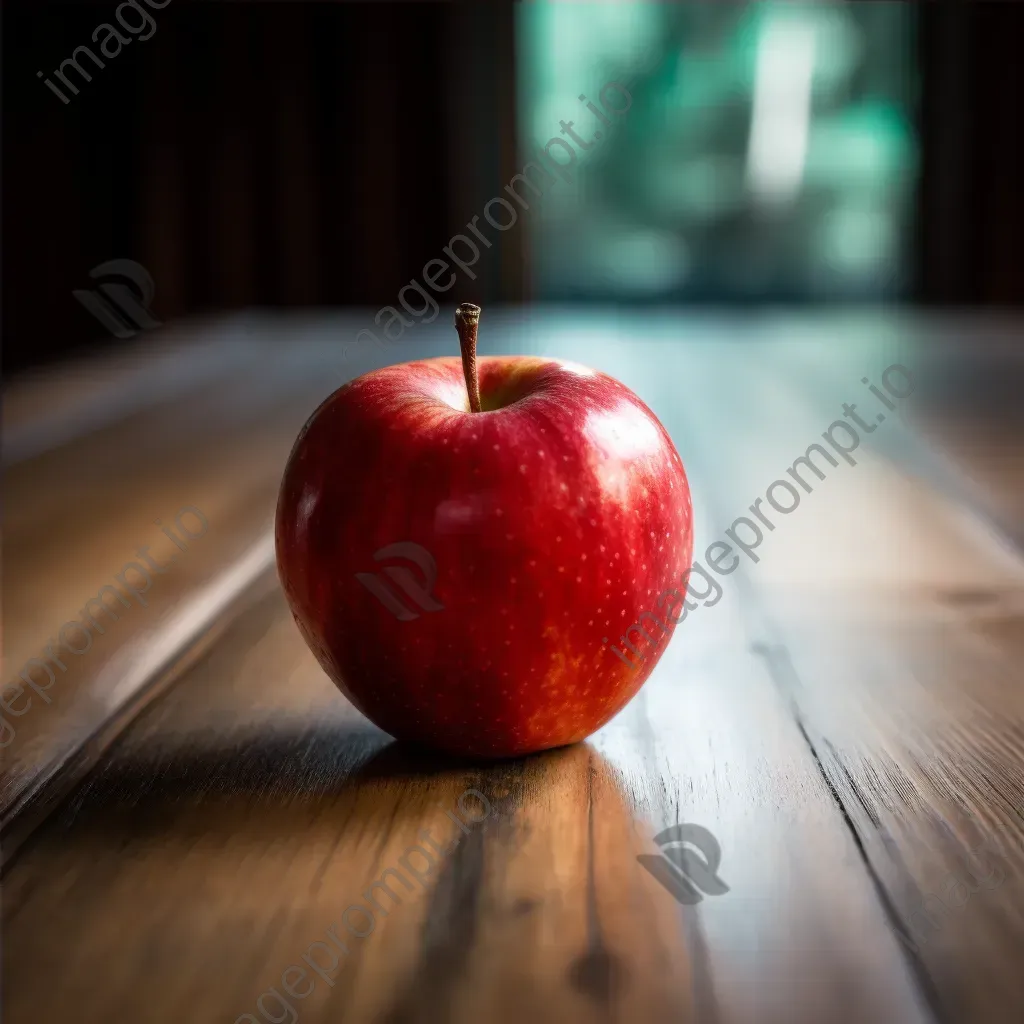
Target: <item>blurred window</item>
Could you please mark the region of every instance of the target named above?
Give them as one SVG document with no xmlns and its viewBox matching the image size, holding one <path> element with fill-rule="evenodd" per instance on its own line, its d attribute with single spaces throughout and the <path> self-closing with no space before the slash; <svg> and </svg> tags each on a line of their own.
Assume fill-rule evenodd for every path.
<svg viewBox="0 0 1024 1024">
<path fill-rule="evenodd" d="M 553 137 L 565 140 L 577 156 L 566 180 L 550 188 L 533 228 L 534 291 L 539 297 L 730 301 L 875 299 L 902 295 L 911 283 L 911 219 L 919 150 L 913 121 L 918 86 L 914 5 L 897 3 L 605 4 L 543 3 L 518 5 L 520 111 L 524 159 L 534 159 Z M 616 88 L 606 91 L 608 130 L 579 97 L 602 109 L 599 96 L 609 80 L 625 85 L 632 103 L 624 114 L 612 115 L 607 108 L 630 103 Z M 565 146 L 549 146 L 552 162 L 568 161 Z M 585 145 L 577 144 L 558 126 L 564 119 Z"/>
</svg>

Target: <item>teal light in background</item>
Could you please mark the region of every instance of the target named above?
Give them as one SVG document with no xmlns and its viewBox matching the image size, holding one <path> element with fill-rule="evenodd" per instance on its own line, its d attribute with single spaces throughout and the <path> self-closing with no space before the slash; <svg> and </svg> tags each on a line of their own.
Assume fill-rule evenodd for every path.
<svg viewBox="0 0 1024 1024">
<path fill-rule="evenodd" d="M 918 85 L 914 51 L 915 11 L 908 4 L 572 4 L 555 2 L 518 6 L 521 141 L 526 159 L 538 153 L 566 119 L 590 146 L 579 154 L 573 180 L 553 186 L 532 228 L 537 295 L 550 298 L 697 299 L 718 301 L 879 299 L 899 295 L 909 281 L 909 229 L 919 156 L 912 117 Z M 628 84 L 632 106 L 607 130 L 585 109 L 578 95 L 594 99 L 609 80 Z"/>
</svg>

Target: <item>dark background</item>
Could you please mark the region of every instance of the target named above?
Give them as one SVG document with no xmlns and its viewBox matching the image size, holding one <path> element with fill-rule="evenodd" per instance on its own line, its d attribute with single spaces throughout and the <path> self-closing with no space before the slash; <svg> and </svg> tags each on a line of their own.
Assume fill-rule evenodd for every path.
<svg viewBox="0 0 1024 1024">
<path fill-rule="evenodd" d="M 117 345 L 70 295 L 89 284 L 88 269 L 114 256 L 129 256 L 144 264 L 158 283 L 155 312 L 163 321 L 189 314 L 254 306 L 377 306 L 388 302 L 522 163 L 517 151 L 515 13 L 511 4 L 358 3 L 174 3 L 151 13 L 158 30 L 144 43 L 135 38 L 64 106 L 35 75 L 51 70 L 89 39 L 97 24 L 113 20 L 113 3 L 7 5 L 3 25 L 3 324 L 5 377 L 89 345 Z M 1024 234 L 1024 147 L 1020 128 L 1024 78 L 1019 55 L 1024 19 L 1019 4 L 922 5 L 918 12 L 921 173 L 915 209 L 912 303 L 990 306 L 1017 304 L 1024 295 L 1024 272 L 1016 247 Z M 529 301 L 531 288 L 529 234 L 515 231 L 502 235 L 472 283 L 460 278 L 447 301 Z"/>
</svg>

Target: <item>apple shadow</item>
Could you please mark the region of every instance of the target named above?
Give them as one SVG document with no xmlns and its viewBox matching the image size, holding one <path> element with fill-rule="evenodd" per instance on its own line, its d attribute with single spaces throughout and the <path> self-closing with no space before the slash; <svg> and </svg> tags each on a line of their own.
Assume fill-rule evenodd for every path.
<svg viewBox="0 0 1024 1024">
<path fill-rule="evenodd" d="M 304 728 L 243 730 L 225 737 L 211 730 L 186 735 L 145 751 L 116 743 L 89 775 L 61 800 L 7 864 L 8 871 L 38 843 L 48 847 L 82 840 L 117 843 L 225 832 L 294 833 L 310 820 L 310 815 L 337 816 L 358 825 L 358 819 L 372 815 L 377 789 L 395 789 L 450 794 L 454 786 L 499 792 L 503 808 L 517 787 L 524 766 L 549 756 L 554 752 L 498 761 L 459 758 L 393 739 L 363 718 Z M 380 802 L 394 799 L 382 793 Z"/>
</svg>

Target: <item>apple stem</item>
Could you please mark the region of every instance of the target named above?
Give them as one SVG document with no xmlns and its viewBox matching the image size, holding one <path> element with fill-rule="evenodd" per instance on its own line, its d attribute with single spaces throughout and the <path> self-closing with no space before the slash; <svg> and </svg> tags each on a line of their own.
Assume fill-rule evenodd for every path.
<svg viewBox="0 0 1024 1024">
<path fill-rule="evenodd" d="M 476 354 L 478 325 L 481 311 L 480 307 L 471 303 L 463 303 L 457 307 L 455 315 L 455 325 L 458 333 L 461 351 L 463 370 L 466 383 L 471 411 L 478 414 L 481 410 Z"/>
</svg>

